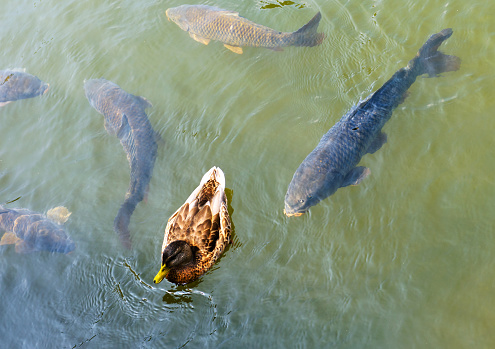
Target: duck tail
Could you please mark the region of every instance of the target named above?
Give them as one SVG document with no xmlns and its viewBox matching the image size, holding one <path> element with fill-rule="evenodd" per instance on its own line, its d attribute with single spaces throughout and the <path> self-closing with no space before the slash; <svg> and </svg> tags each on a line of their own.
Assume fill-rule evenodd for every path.
<svg viewBox="0 0 495 349">
<path fill-rule="evenodd" d="M 320 45 L 325 37 L 325 33 L 317 33 L 317 29 L 321 18 L 321 14 L 319 11 L 310 21 L 298 30 L 292 33 L 292 37 L 294 41 L 293 46 L 306 46 L 310 47 Z"/>
<path fill-rule="evenodd" d="M 201 181 L 199 193 L 197 195 L 200 207 L 209 201 L 213 215 L 220 211 L 220 207 L 222 202 L 226 202 L 225 189 L 225 176 L 223 172 L 220 168 L 216 167 L 212 167 L 203 177 Z"/>
</svg>

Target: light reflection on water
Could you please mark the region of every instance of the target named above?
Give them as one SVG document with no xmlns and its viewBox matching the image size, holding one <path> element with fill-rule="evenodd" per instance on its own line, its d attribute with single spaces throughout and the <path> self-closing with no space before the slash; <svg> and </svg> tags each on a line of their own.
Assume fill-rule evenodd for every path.
<svg viewBox="0 0 495 349">
<path fill-rule="evenodd" d="M 495 341 L 490 327 L 493 322 L 493 215 L 495 204 L 493 148 L 493 59 L 493 4 L 454 1 L 447 4 L 436 2 L 304 2 L 206 3 L 238 11 L 245 18 L 281 30 L 296 29 L 321 10 L 320 30 L 327 35 L 322 45 L 314 48 L 287 48 L 282 52 L 247 47 L 242 55 L 234 54 L 215 41 L 204 47 L 164 18 L 165 6 L 176 6 L 180 3 L 132 2 L 20 1 L 8 0 L 0 3 L 2 51 L 2 68 L 22 67 L 50 84 L 50 92 L 39 98 L 15 102 L 0 109 L 0 203 L 21 197 L 9 205 L 43 212 L 61 204 L 73 212 L 66 228 L 79 247 L 69 256 L 45 253 L 17 255 L 12 246 L 0 246 L 1 340 L 6 347 L 107 347 L 120 343 L 129 347 L 428 347 L 492 347 Z M 419 78 L 385 127 L 389 142 L 377 153 L 365 156 L 361 164 L 371 168 L 371 176 L 358 186 L 342 189 L 298 219 L 288 219 L 282 213 L 285 190 L 296 168 L 323 135 L 354 103 L 380 87 L 395 71 L 407 63 L 430 34 L 451 26 L 455 34 L 442 46 L 444 52 L 462 57 L 461 70 L 435 79 Z M 221 167 L 226 176 L 232 219 L 235 226 L 234 243 L 208 273 L 191 285 L 151 284 L 156 273 L 166 220 L 185 200 L 202 174 L 213 165 Z M 134 250 L 124 251 L 111 227 L 129 182 L 128 164 L 118 140 L 105 133 L 102 117 L 89 106 L 82 87 L 84 79 L 101 77 L 112 80 L 131 93 L 146 97 L 154 106 L 146 111 L 153 126 L 162 136 L 147 203 L 140 203 L 130 220 Z"/>
</svg>

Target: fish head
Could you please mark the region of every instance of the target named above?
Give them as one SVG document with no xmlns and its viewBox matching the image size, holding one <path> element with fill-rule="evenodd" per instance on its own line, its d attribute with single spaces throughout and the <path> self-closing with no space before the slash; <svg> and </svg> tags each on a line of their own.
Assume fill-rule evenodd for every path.
<svg viewBox="0 0 495 349">
<path fill-rule="evenodd" d="M 190 27 L 207 11 L 206 6 L 181 5 L 179 6 L 167 9 L 165 13 L 168 19 L 177 24 L 181 29 L 185 31 L 189 31 Z"/>
<path fill-rule="evenodd" d="M 63 228 L 56 224 L 48 220 L 41 220 L 32 224 L 28 232 L 24 236 L 24 241 L 31 246 L 32 246 L 33 250 L 54 252 L 67 254 L 71 252 L 76 248 L 75 244 L 68 236 Z"/>
<path fill-rule="evenodd" d="M 107 81 L 108 80 L 102 79 L 91 79 L 89 80 L 85 80 L 84 82 L 84 86 L 85 94 L 87 98 L 90 102 L 92 100 L 97 96 L 98 96 L 100 89 L 104 86 Z"/>
<path fill-rule="evenodd" d="M 295 216 L 300 216 L 307 212 L 309 208 L 317 204 L 322 200 L 333 194 L 339 188 L 342 181 L 342 177 L 341 173 L 330 171 L 331 172 L 321 171 L 317 168 L 316 169 L 311 166 L 304 166 L 304 162 L 298 169 L 289 185 L 285 198 L 284 208 L 284 212 L 288 217 Z"/>
<path fill-rule="evenodd" d="M 84 86 L 85 94 L 89 102 L 92 107 L 98 110 L 98 106 L 97 105 L 102 96 L 103 92 L 108 90 L 113 87 L 118 86 L 105 79 L 99 78 L 101 79 L 92 79 L 84 81 Z"/>
</svg>

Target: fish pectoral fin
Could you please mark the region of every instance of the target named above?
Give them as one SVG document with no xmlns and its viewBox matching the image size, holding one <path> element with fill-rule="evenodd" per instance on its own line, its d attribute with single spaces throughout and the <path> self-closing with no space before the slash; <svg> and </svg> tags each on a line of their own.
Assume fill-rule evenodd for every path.
<svg viewBox="0 0 495 349">
<path fill-rule="evenodd" d="M 117 133 L 117 137 L 122 140 L 123 139 L 128 136 L 130 132 L 130 128 L 127 117 L 125 114 L 122 114 L 121 123 L 120 127 Z"/>
<path fill-rule="evenodd" d="M 369 168 L 363 166 L 359 166 L 354 168 L 345 176 L 341 187 L 343 187 L 351 185 L 357 185 L 368 176 L 371 172 Z"/>
<path fill-rule="evenodd" d="M 13 101 L 8 101 L 6 102 L 2 102 L 0 103 L 0 107 L 2 107 L 12 102 Z"/>
<path fill-rule="evenodd" d="M 225 47 L 235 53 L 239 54 L 243 54 L 243 52 L 242 47 L 227 45 L 229 44 L 224 44 Z"/>
<path fill-rule="evenodd" d="M 380 132 L 375 138 L 368 149 L 367 152 L 371 154 L 375 153 L 378 150 L 387 142 L 387 137 L 386 133 L 382 132 Z"/>
<path fill-rule="evenodd" d="M 21 254 L 23 254 L 35 252 L 37 251 L 34 247 L 22 240 L 20 240 L 20 241 L 16 243 L 15 248 L 16 253 Z"/>
<path fill-rule="evenodd" d="M 196 41 L 201 43 L 205 45 L 208 45 L 210 41 L 210 39 L 204 38 L 193 33 L 189 32 L 190 37 L 194 39 Z"/>
<path fill-rule="evenodd" d="M 6 245 L 15 244 L 23 240 L 19 238 L 18 238 L 15 233 L 11 232 L 6 232 L 2 237 L 0 241 L 0 245 Z"/>
</svg>

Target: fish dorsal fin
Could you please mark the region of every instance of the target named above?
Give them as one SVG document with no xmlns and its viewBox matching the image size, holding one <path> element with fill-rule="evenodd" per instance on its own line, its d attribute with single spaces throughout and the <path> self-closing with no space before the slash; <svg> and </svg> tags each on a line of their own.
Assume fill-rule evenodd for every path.
<svg viewBox="0 0 495 349">
<path fill-rule="evenodd" d="M 238 18 L 239 14 L 238 12 L 223 10 L 225 11 L 222 11 L 223 16 L 224 15 L 235 16 L 237 16 Z"/>
<path fill-rule="evenodd" d="M 220 14 L 224 15 L 239 16 L 239 12 L 229 10 L 220 8 L 218 7 L 212 6 L 208 6 L 211 10 Z"/>
</svg>

